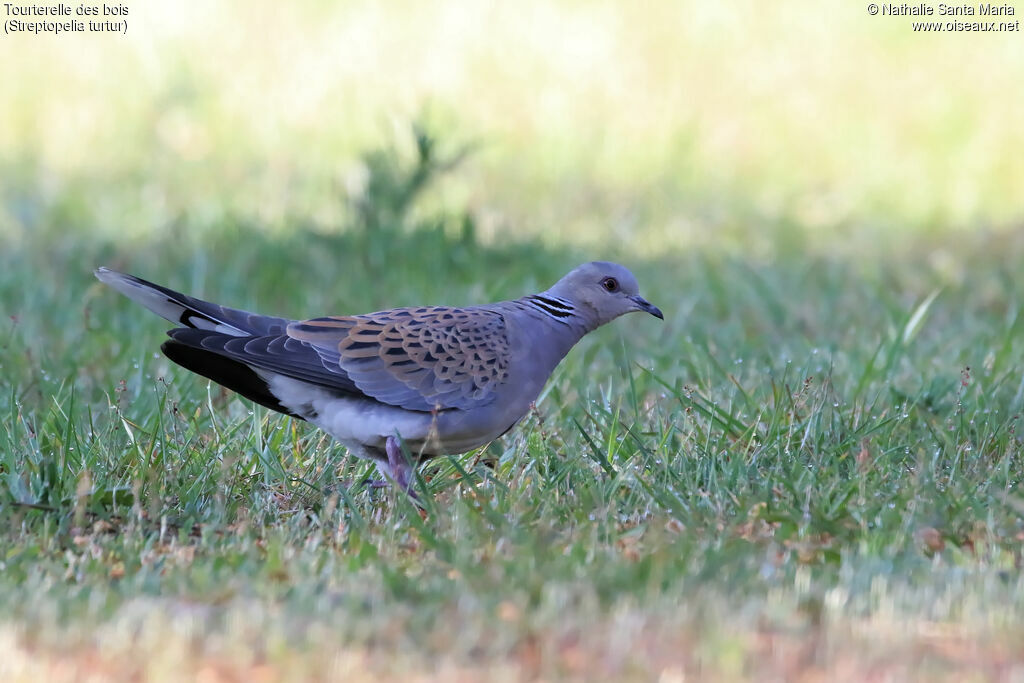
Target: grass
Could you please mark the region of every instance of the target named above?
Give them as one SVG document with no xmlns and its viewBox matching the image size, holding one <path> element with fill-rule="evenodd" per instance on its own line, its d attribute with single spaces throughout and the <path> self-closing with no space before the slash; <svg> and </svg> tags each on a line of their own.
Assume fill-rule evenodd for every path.
<svg viewBox="0 0 1024 683">
<path fill-rule="evenodd" d="M 901 18 L 872 17 L 857 3 L 665 3 L 634 8 L 605 2 L 418 3 L 211 0 L 186 12 L 170 3 L 132 3 L 127 36 L 5 36 L 0 50 L 0 410 L 0 680 L 107 678 L 242 680 L 803 679 L 1010 679 L 1022 677 L 1024 509 L 1019 415 L 1024 412 L 1021 213 L 1024 56 L 1018 34 L 915 35 Z M 90 271 L 105 264 L 221 303 L 298 317 L 430 302 L 468 305 L 543 289 L 576 263 L 609 257 L 629 265 L 667 321 L 632 315 L 588 336 L 556 370 L 534 415 L 490 447 L 423 468 L 424 514 L 389 492 L 339 487 L 371 472 L 318 433 L 209 385 L 158 355 L 166 324 L 98 283 Z"/>
<path fill-rule="evenodd" d="M 557 370 L 535 412 L 500 443 L 423 467 L 424 512 L 390 493 L 336 485 L 362 480 L 370 470 L 308 426 L 256 407 L 171 365 L 156 352 L 166 324 L 94 282 L 91 268 L 110 264 L 226 304 L 300 316 L 422 302 L 468 303 L 513 296 L 545 286 L 586 255 L 522 239 L 499 245 L 479 239 L 474 212 L 423 208 L 461 152 L 423 135 L 410 155 L 380 150 L 363 156 L 368 180 L 336 230 L 296 220 L 288 232 L 267 231 L 226 214 L 212 224 L 184 219 L 177 233 L 141 241 L 88 237 L 90 214 L 73 203 L 18 205 L 31 220 L 0 264 L 0 287 L 6 315 L 0 367 L 0 574 L 2 677 L 12 680 L 84 676 L 223 679 L 584 678 L 948 677 L 1020 675 L 1024 630 L 1020 416 L 1023 400 L 1019 265 L 1024 239 L 1001 232 L 949 252 L 937 240 L 891 250 L 869 263 L 794 250 L 765 261 L 713 248 L 627 259 L 667 322 L 629 318 L 588 337 Z M 81 230 L 57 234 L 73 218 Z"/>
</svg>

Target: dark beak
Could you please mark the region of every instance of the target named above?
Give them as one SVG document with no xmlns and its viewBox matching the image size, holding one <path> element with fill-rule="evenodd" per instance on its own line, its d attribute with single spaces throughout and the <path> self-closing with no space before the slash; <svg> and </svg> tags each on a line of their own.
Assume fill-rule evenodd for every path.
<svg viewBox="0 0 1024 683">
<path fill-rule="evenodd" d="M 647 312 L 663 321 L 665 319 L 661 310 L 638 295 L 631 297 L 631 300 L 637 305 L 638 309 Z"/>
</svg>

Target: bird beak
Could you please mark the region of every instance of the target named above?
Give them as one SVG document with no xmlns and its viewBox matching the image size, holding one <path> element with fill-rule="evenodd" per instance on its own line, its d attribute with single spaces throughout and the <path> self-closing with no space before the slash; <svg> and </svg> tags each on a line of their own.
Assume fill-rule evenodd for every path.
<svg viewBox="0 0 1024 683">
<path fill-rule="evenodd" d="M 647 312 L 663 321 L 665 319 L 661 310 L 638 295 L 631 297 L 631 299 L 639 310 Z"/>
</svg>

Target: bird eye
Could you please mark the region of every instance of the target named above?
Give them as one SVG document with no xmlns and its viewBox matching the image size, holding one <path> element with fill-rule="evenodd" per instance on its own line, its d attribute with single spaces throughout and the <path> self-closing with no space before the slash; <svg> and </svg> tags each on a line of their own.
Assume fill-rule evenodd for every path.
<svg viewBox="0 0 1024 683">
<path fill-rule="evenodd" d="M 609 292 L 615 292 L 619 290 L 619 283 L 615 278 L 611 277 L 605 277 L 601 282 L 602 286 Z"/>
</svg>

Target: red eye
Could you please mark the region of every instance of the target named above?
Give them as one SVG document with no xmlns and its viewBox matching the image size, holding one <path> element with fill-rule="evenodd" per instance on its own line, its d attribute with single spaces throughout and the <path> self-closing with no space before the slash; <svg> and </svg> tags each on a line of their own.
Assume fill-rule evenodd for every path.
<svg viewBox="0 0 1024 683">
<path fill-rule="evenodd" d="M 601 282 L 602 286 L 609 292 L 615 292 L 619 290 L 619 285 L 618 281 L 614 278 L 610 277 L 605 277 Z"/>
</svg>

